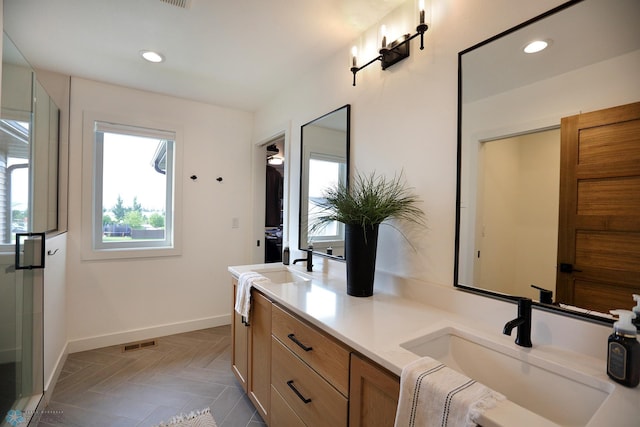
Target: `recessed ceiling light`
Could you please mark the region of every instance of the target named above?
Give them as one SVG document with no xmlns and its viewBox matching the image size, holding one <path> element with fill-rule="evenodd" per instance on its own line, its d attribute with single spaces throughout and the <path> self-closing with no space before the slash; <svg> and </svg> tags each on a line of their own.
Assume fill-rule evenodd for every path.
<svg viewBox="0 0 640 427">
<path fill-rule="evenodd" d="M 140 52 L 141 56 L 146 60 L 150 62 L 157 63 L 163 62 L 165 59 L 163 55 L 157 52 L 146 50 L 144 50 Z"/>
<path fill-rule="evenodd" d="M 525 53 L 536 53 L 541 51 L 545 49 L 550 45 L 549 41 L 545 40 L 536 40 L 527 44 L 523 49 Z"/>
<path fill-rule="evenodd" d="M 284 159 L 280 157 L 270 157 L 267 162 L 270 165 L 281 165 L 284 163 Z"/>
</svg>

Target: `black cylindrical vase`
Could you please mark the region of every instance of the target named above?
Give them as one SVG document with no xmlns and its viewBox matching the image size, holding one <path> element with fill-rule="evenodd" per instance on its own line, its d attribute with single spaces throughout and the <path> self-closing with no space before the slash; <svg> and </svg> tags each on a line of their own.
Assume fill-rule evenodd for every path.
<svg viewBox="0 0 640 427">
<path fill-rule="evenodd" d="M 345 224 L 345 250 L 347 273 L 347 294 L 352 296 L 361 297 L 367 297 L 373 295 L 376 256 L 379 224 L 371 227 L 363 227 L 359 225 Z"/>
</svg>

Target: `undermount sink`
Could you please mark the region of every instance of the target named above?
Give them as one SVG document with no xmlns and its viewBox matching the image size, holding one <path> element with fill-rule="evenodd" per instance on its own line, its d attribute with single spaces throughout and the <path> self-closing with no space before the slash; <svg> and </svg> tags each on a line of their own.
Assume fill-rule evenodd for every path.
<svg viewBox="0 0 640 427">
<path fill-rule="evenodd" d="M 292 271 L 288 269 L 282 269 L 280 270 L 273 270 L 257 271 L 257 272 L 271 280 L 271 282 L 276 283 L 296 283 L 301 284 L 310 282 L 312 280 L 310 278 L 300 273 Z"/>
<path fill-rule="evenodd" d="M 556 424 L 567 426 L 585 426 L 593 416 L 613 390 L 611 384 L 590 376 L 561 366 L 532 355 L 527 351 L 513 348 L 504 344 L 479 337 L 467 331 L 453 327 L 446 327 L 429 334 L 401 344 L 403 348 L 419 356 L 428 356 L 506 396 L 508 400 Z"/>
</svg>

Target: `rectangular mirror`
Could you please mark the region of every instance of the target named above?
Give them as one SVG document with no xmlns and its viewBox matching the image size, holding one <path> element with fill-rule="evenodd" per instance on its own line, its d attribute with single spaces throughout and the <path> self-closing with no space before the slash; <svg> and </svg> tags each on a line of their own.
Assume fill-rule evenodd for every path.
<svg viewBox="0 0 640 427">
<path fill-rule="evenodd" d="M 321 229 L 310 232 L 310 227 L 313 223 L 314 210 L 317 200 L 322 197 L 326 188 L 334 186 L 338 183 L 347 184 L 349 172 L 350 120 L 350 104 L 342 107 L 301 126 L 301 162 L 299 240 L 299 249 L 306 249 L 312 244 L 315 252 L 328 256 L 344 258 L 344 225 L 338 222 L 329 225 Z"/>
<path fill-rule="evenodd" d="M 634 304 L 631 294 L 640 292 L 640 284 L 619 283 L 615 292 L 610 287 L 621 275 L 617 267 L 601 269 L 598 284 L 586 275 L 590 262 L 563 258 L 558 236 L 563 236 L 565 226 L 561 188 L 565 174 L 561 165 L 561 120 L 566 117 L 640 101 L 640 87 L 637 76 L 640 71 L 640 27 L 636 24 L 640 11 L 640 2 L 633 0 L 583 0 L 572 1 L 459 53 L 459 115 L 458 226 L 456 244 L 455 286 L 497 297 L 523 296 L 532 298 L 545 308 L 598 321 L 610 322 L 609 309 L 620 308 L 630 309 Z M 548 47 L 537 53 L 525 54 L 523 49 L 528 43 L 538 39 L 545 41 Z M 628 228 L 622 234 L 640 243 L 640 229 Z M 630 257 L 638 260 L 638 245 L 631 242 Z M 629 187 L 634 201 L 640 193 L 637 184 Z M 629 223 L 639 223 L 637 208 Z M 638 276 L 637 261 L 628 276 Z M 610 255 L 596 251 L 590 256 L 604 258 Z"/>
</svg>

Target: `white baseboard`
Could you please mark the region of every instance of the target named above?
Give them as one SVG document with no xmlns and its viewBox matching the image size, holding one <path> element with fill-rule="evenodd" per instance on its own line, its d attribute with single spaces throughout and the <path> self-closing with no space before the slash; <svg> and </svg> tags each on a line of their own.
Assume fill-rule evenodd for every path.
<svg viewBox="0 0 640 427">
<path fill-rule="evenodd" d="M 53 393 L 55 386 L 64 366 L 67 359 L 69 343 L 67 342 L 61 352 L 57 360 L 54 368 L 49 378 L 45 379 L 44 396 L 44 401 L 45 405 L 48 404 Z"/>
<path fill-rule="evenodd" d="M 116 345 L 169 335 L 225 325 L 231 324 L 231 315 L 227 314 L 218 316 L 188 321 L 162 325 L 116 333 L 72 340 L 68 342 L 68 354 L 99 348 Z"/>
</svg>

